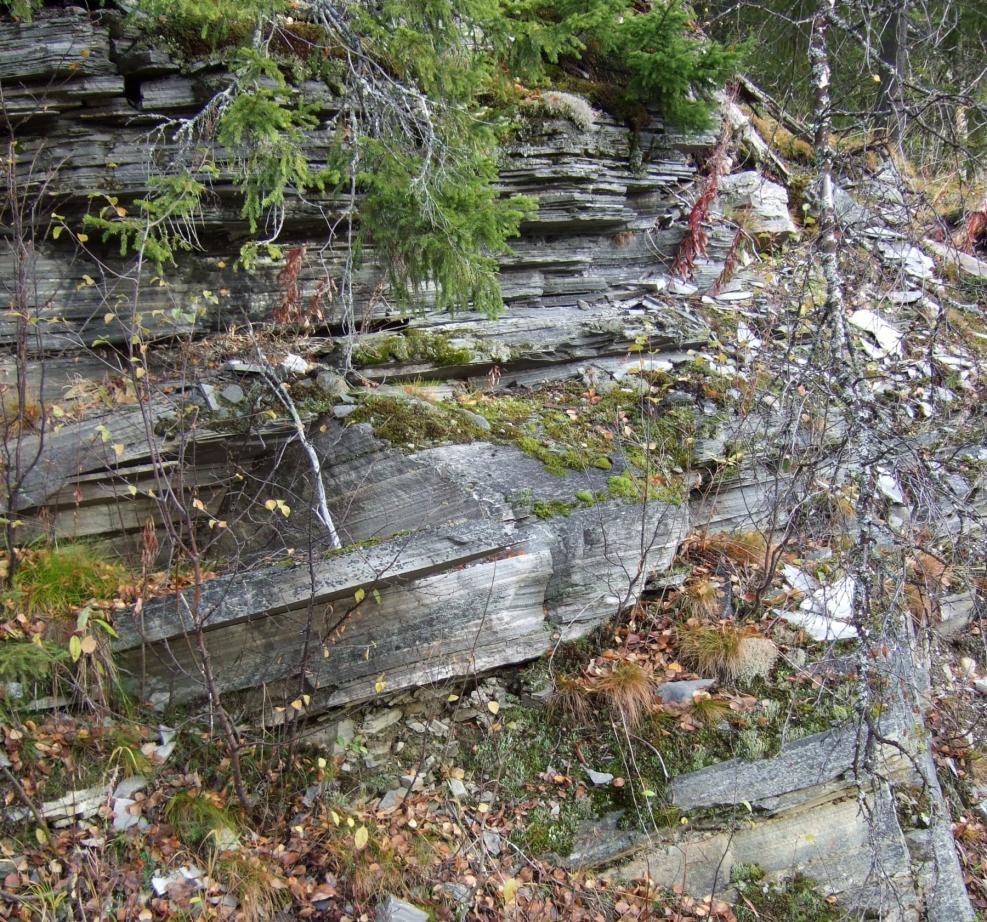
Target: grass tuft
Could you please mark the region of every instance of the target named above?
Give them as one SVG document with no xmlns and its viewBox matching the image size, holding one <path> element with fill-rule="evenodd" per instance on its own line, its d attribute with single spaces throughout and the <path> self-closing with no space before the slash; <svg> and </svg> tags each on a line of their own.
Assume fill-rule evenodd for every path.
<svg viewBox="0 0 987 922">
<path fill-rule="evenodd" d="M 727 702 L 713 697 L 707 692 L 700 691 L 695 694 L 690 705 L 690 711 L 697 719 L 708 726 L 715 726 L 730 715 L 730 708 Z"/>
<path fill-rule="evenodd" d="M 371 902 L 389 894 L 406 897 L 415 886 L 428 880 L 437 854 L 434 843 L 427 835 L 417 834 L 412 837 L 406 832 L 394 834 L 372 822 L 366 825 L 368 834 L 366 846 L 362 850 L 355 847 L 354 831 L 346 826 L 339 826 L 332 830 L 324 846 L 332 855 L 339 877 L 348 883 L 355 898 L 360 902 Z"/>
<path fill-rule="evenodd" d="M 237 824 L 231 812 L 219 804 L 206 793 L 180 792 L 172 797 L 165 807 L 165 816 L 179 838 L 189 847 L 198 848 L 209 843 L 215 850 L 223 850 L 223 846 L 237 835 Z"/>
<path fill-rule="evenodd" d="M 757 532 L 742 532 L 732 533 L 720 532 L 711 534 L 700 534 L 687 539 L 683 546 L 683 551 L 691 557 L 700 559 L 709 564 L 715 565 L 725 558 L 737 565 L 759 567 L 765 564 L 771 546 L 763 535 Z"/>
<path fill-rule="evenodd" d="M 629 728 L 637 727 L 646 715 L 654 709 L 656 701 L 655 697 L 657 684 L 653 671 L 644 665 L 633 662 L 620 662 L 612 670 L 594 681 L 593 690 L 603 700 L 615 719 Z"/>
<path fill-rule="evenodd" d="M 279 886 L 279 879 L 275 869 L 268 866 L 256 856 L 238 852 L 230 852 L 219 859 L 216 868 L 216 876 L 223 884 L 227 892 L 238 900 L 237 918 L 245 922 L 264 922 L 274 918 L 287 907 L 291 897 L 290 891 L 283 884 Z"/>
<path fill-rule="evenodd" d="M 707 578 L 690 579 L 682 588 L 681 596 L 685 609 L 691 617 L 700 618 L 711 617 L 721 610 L 721 600 L 716 586 L 713 581 Z"/>
<path fill-rule="evenodd" d="M 555 681 L 555 689 L 549 700 L 548 704 L 551 711 L 558 713 L 578 724 L 586 724 L 591 718 L 593 709 L 591 699 L 591 693 L 585 682 L 577 676 L 563 674 L 558 676 Z"/>
<path fill-rule="evenodd" d="M 732 679 L 736 676 L 741 654 L 741 648 L 745 635 L 744 629 L 732 621 L 722 621 L 716 624 L 704 624 L 691 620 L 676 629 L 676 640 L 680 657 L 685 664 L 702 676 Z"/>
<path fill-rule="evenodd" d="M 14 584 L 15 595 L 23 599 L 32 611 L 49 616 L 67 614 L 94 600 L 103 601 L 112 599 L 117 593 L 124 576 L 120 567 L 99 558 L 91 548 L 80 543 L 25 553 L 16 573 Z"/>
</svg>

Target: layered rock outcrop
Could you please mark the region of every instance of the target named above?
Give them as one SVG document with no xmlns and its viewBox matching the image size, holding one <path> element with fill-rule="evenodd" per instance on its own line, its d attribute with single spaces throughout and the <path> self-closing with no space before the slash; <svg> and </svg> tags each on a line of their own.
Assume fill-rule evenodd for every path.
<svg viewBox="0 0 987 922">
<path fill-rule="evenodd" d="M 707 223 L 709 245 L 689 281 L 669 275 L 716 132 L 683 138 L 656 122 L 636 134 L 599 112 L 593 131 L 562 119 L 533 118 L 503 155 L 501 189 L 534 197 L 540 206 L 499 266 L 505 316 L 431 311 L 427 295 L 414 316 L 394 310 L 372 250 L 352 280 L 358 331 L 344 349 L 344 302 L 326 297 L 323 320 L 298 344 L 264 340 L 270 361 L 243 329 L 269 319 L 285 298 L 284 263 L 268 260 L 249 273 L 233 269 L 246 232 L 230 175 L 217 176 L 197 223 L 197 245 L 163 281 L 81 233 L 83 214 L 106 207 L 127 209 L 148 192 L 155 163 L 172 156 L 174 120 L 194 115 L 230 78 L 219 65 L 189 72 L 115 16 L 68 8 L 27 24 L 0 24 L 0 72 L 17 202 L 52 201 L 58 218 L 38 228 L 26 262 L 10 248 L 0 254 L 0 275 L 28 274 L 35 313 L 27 336 L 15 316 L 0 316 L 0 384 L 60 410 L 50 430 L 16 433 L 19 456 L 30 460 L 5 503 L 28 538 L 85 539 L 115 552 L 168 559 L 174 530 L 192 525 L 211 541 L 215 579 L 147 602 L 116 620 L 115 656 L 130 687 L 157 708 L 228 692 L 246 716 L 277 723 L 292 701 L 304 701 L 305 717 L 451 678 L 461 679 L 537 658 L 563 641 L 579 639 L 663 584 L 682 539 L 694 531 L 785 531 L 800 469 L 785 455 L 786 419 L 771 416 L 776 394 L 740 393 L 714 327 L 729 313 L 728 335 L 757 339 L 740 317 L 766 284 L 752 272 L 724 270 L 741 232 L 765 246 L 797 236 L 784 188 L 748 166 L 724 178 Z M 670 804 L 685 811 L 731 810 L 730 824 L 645 841 L 619 832 L 620 847 L 570 858 L 586 867 L 639 853 L 620 870 L 704 894 L 721 888 L 720 867 L 759 861 L 778 876 L 797 864 L 858 912 L 914 919 L 924 897 L 932 919 L 968 918 L 954 856 L 940 826 L 923 837 L 901 831 L 889 787 L 929 765 L 906 714 L 898 709 L 880 757 L 883 786 L 856 787 L 855 736 L 843 728 L 787 746 L 772 760 L 726 762 L 671 781 Z M 296 254 L 298 298 L 308 302 L 343 276 L 345 254 L 326 245 L 326 215 L 340 215 L 341 202 L 316 195 L 288 209 L 280 241 Z M 901 281 L 903 298 L 922 299 L 931 268 L 870 210 L 850 222 Z M 533 390 L 549 410 L 528 430 L 506 410 L 482 414 L 471 397 L 510 400 Z M 875 362 L 897 351 L 871 316 L 857 327 L 876 338 Z M 842 428 L 822 413 L 813 451 L 840 442 Z M 319 481 L 342 547 L 335 547 L 316 513 Z M 149 344 L 138 378 L 128 351 L 136 324 Z M 747 125 L 748 161 L 778 162 Z M 422 423 L 412 434 L 390 424 L 386 408 Z M 323 161 L 331 138 L 315 130 L 308 156 Z M 981 501 L 981 486 L 957 488 L 957 508 Z M 756 398 L 763 410 L 752 432 L 742 411 Z M 327 108 L 332 102 L 318 86 L 305 84 L 301 92 Z M 611 416 L 581 414 L 604 399 Z M 829 473 L 824 459 L 810 476 Z"/>
</svg>

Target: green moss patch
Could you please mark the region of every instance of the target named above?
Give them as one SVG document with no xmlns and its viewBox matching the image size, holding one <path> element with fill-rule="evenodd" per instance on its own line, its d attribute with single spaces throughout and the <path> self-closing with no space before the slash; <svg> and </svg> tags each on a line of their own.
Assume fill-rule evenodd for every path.
<svg viewBox="0 0 987 922">
<path fill-rule="evenodd" d="M 370 367 L 392 363 L 429 364 L 440 367 L 445 367 L 470 364 L 474 359 L 474 353 L 468 346 L 454 346 L 446 336 L 410 329 L 403 333 L 377 337 L 361 344 L 354 352 L 353 359 L 359 366 Z"/>
<path fill-rule="evenodd" d="M 354 423 L 370 423 L 377 437 L 396 444 L 417 448 L 443 443 L 456 442 L 465 443 L 481 439 L 486 433 L 457 408 L 444 405 L 432 406 L 424 402 L 390 395 L 375 395 L 365 399 L 358 409 L 349 416 L 348 420 Z"/>
<path fill-rule="evenodd" d="M 542 463 L 548 472 L 561 478 L 573 472 L 621 470 L 609 479 L 608 497 L 635 502 L 651 501 L 680 504 L 688 492 L 686 473 L 696 464 L 695 443 L 717 423 L 689 407 L 669 406 L 665 398 L 670 381 L 659 372 L 643 394 L 641 384 L 599 395 L 575 382 L 551 385 L 510 395 L 469 393 L 456 399 L 431 403 L 386 395 L 369 396 L 348 421 L 372 423 L 376 436 L 396 444 L 415 448 L 442 443 L 465 443 L 479 440 L 513 446 Z M 590 506 L 608 496 L 581 490 L 566 501 L 537 502 L 533 511 L 542 518 L 567 514 L 580 503 Z M 387 337 L 377 341 L 361 359 L 384 362 L 408 356 L 408 337 Z M 489 422 L 489 431 L 476 423 L 476 415 Z"/>
<path fill-rule="evenodd" d="M 670 488 L 670 494 L 680 498 L 674 482 L 694 464 L 694 444 L 708 424 L 691 407 L 666 407 L 664 399 L 670 381 L 660 373 L 654 382 L 647 379 L 651 391 L 642 395 L 640 387 L 617 388 L 602 396 L 573 382 L 546 386 L 519 396 L 468 395 L 459 402 L 491 423 L 489 439 L 514 445 L 544 464 L 548 471 L 560 477 L 571 471 L 611 470 L 617 457 L 625 458 L 636 471 L 630 479 L 616 483 L 613 495 L 638 501 L 644 498 L 667 500 L 667 495 L 657 495 L 662 488 Z M 645 477 L 647 484 L 635 484 L 635 476 Z"/>
<path fill-rule="evenodd" d="M 532 510 L 535 516 L 541 519 L 549 519 L 559 516 L 567 517 L 575 507 L 575 504 L 557 500 L 539 501 L 534 503 Z"/>
<path fill-rule="evenodd" d="M 737 865 L 731 871 L 731 881 L 741 898 L 736 907 L 737 922 L 833 922 L 847 917 L 836 903 L 822 894 L 814 881 L 803 875 L 797 874 L 780 884 L 764 882 L 765 872 L 756 865 Z"/>
</svg>

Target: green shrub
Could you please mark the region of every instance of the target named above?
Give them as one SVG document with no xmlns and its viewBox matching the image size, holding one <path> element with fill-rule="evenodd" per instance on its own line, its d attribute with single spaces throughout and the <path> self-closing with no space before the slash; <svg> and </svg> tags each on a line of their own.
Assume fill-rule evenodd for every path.
<svg viewBox="0 0 987 922">
<path fill-rule="evenodd" d="M 502 197 L 497 186 L 499 143 L 514 130 L 520 102 L 533 97 L 525 87 L 544 86 L 575 62 L 614 101 L 611 110 L 634 112 L 656 105 L 667 122 L 684 128 L 707 125 L 714 107 L 713 94 L 735 70 L 740 54 L 702 37 L 693 26 L 690 8 L 676 0 L 639 5 L 632 0 L 385 0 L 371 4 L 348 0 L 333 5 L 332 27 L 283 0 L 134 0 L 131 20 L 156 37 L 163 36 L 189 60 L 205 55 L 228 66 L 235 78 L 196 127 L 190 152 L 164 175 L 150 179 L 151 194 L 128 210 L 114 203 L 87 217 L 88 224 L 129 252 L 138 247 L 160 268 L 194 245 L 201 202 L 212 180 L 225 169 L 242 196 L 242 212 L 251 236 L 241 249 L 241 266 L 252 267 L 262 247 L 276 260 L 276 238 L 291 197 L 334 198 L 344 206 L 356 192 L 354 222 L 345 228 L 354 266 L 371 247 L 387 273 L 390 300 L 412 311 L 434 302 L 440 310 L 474 309 L 493 316 L 503 307 L 496 264 L 536 205 L 529 197 Z M 308 104 L 298 90 L 302 80 L 320 80 L 335 99 L 328 106 Z M 338 108 L 327 154 L 311 157 L 314 134 L 326 131 L 325 108 Z M 29 9 L 30 0 L 17 0 L 16 10 Z"/>
<path fill-rule="evenodd" d="M 58 668 L 68 660 L 68 649 L 61 649 L 50 643 L 36 643 L 29 641 L 7 640 L 0 642 L 0 683 L 19 683 L 25 686 L 29 686 L 51 682 Z"/>
<path fill-rule="evenodd" d="M 597 95 L 597 101 L 612 111 L 632 111 L 635 106 L 657 105 L 666 122 L 682 128 L 706 127 L 710 121 L 712 95 L 737 70 L 744 51 L 726 48 L 702 38 L 694 30 L 689 5 L 673 0 L 642 5 L 630 0 L 504 0 L 500 5 L 506 17 L 511 40 L 508 58 L 519 77 L 538 81 L 549 67 L 567 59 L 582 61 L 582 69 L 598 82 L 617 87 L 614 93 Z"/>
<path fill-rule="evenodd" d="M 41 8 L 43 0 L 6 0 L 0 4 L 0 9 L 7 10 L 12 18 L 18 21 L 27 22 L 31 22 L 35 13 Z"/>
</svg>

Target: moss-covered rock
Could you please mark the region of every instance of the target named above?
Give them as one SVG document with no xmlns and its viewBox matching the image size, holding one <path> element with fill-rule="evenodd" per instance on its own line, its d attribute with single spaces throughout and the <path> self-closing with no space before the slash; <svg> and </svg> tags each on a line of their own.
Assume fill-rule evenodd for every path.
<svg viewBox="0 0 987 922">
<path fill-rule="evenodd" d="M 369 423 L 377 437 L 398 445 L 416 448 L 451 442 L 470 442 L 481 438 L 486 434 L 473 421 L 455 407 L 444 405 L 431 405 L 424 401 L 392 395 L 374 395 L 366 398 L 348 418 L 350 423 Z"/>
<path fill-rule="evenodd" d="M 473 350 L 465 344 L 457 345 L 443 335 L 424 332 L 413 328 L 401 333 L 371 338 L 363 342 L 354 352 L 353 358 L 357 365 L 368 367 L 382 365 L 393 362 L 398 363 L 428 364 L 440 367 L 446 367 L 470 364 L 475 358 Z"/>
</svg>

